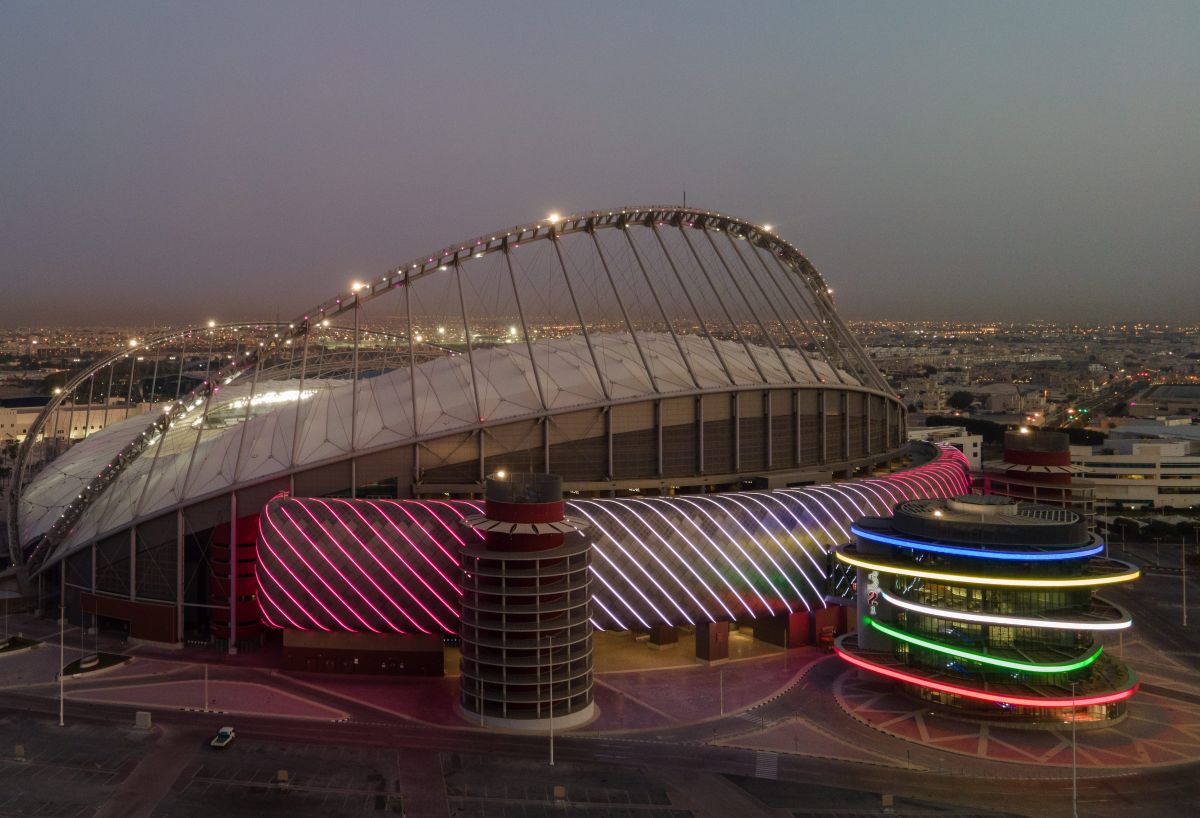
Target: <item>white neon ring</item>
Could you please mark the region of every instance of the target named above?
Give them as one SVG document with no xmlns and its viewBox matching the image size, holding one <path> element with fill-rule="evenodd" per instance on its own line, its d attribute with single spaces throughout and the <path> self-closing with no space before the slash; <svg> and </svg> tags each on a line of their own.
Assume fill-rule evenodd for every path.
<svg viewBox="0 0 1200 818">
<path fill-rule="evenodd" d="M 1109 631 L 1125 629 L 1132 626 L 1132 618 L 1127 618 L 1119 622 L 1093 624 L 1060 620 L 1046 620 L 973 613 L 924 606 L 892 595 L 881 590 L 882 598 L 889 603 L 914 612 L 939 618 L 1023 627 L 1086 631 Z"/>
</svg>

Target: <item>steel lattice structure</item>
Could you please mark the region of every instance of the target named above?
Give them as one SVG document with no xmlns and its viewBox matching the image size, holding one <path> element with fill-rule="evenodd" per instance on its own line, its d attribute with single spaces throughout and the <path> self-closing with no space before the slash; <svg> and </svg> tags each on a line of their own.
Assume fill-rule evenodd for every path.
<svg viewBox="0 0 1200 818">
<path fill-rule="evenodd" d="M 33 578 L 66 560 L 65 587 L 163 601 L 185 606 L 195 558 L 185 551 L 225 526 L 233 539 L 237 520 L 258 514 L 281 489 L 297 496 L 403 497 L 478 496 L 485 474 L 507 467 L 561 473 L 567 491 L 595 497 L 639 490 L 648 495 L 736 488 L 749 477 L 771 484 L 819 482 L 904 456 L 904 409 L 836 312 L 830 286 L 794 246 L 760 225 L 723 214 L 679 207 L 644 207 L 591 212 L 495 231 L 422 256 L 345 290 L 285 324 L 204 327 L 139 343 L 82 372 L 49 407 L 23 445 L 9 512 L 11 557 Z M 123 406 L 126 417 L 99 430 L 72 431 L 81 406 Z M 54 437 L 66 415 L 66 436 Z"/>
</svg>

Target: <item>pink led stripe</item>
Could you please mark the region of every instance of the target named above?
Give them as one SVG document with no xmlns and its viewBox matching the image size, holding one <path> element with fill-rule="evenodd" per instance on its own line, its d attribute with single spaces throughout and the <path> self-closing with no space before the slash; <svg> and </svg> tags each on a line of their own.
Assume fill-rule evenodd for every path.
<svg viewBox="0 0 1200 818">
<path fill-rule="evenodd" d="M 884 495 L 884 493 L 878 489 L 868 481 L 861 481 L 858 485 L 864 494 L 868 493 L 874 497 L 873 507 L 881 510 L 877 511 L 877 515 L 886 517 L 892 514 L 893 506 Z"/>
<path fill-rule="evenodd" d="M 638 504 L 644 506 L 665 522 L 696 555 L 707 565 L 713 576 L 718 577 L 725 585 L 733 597 L 741 599 L 728 580 L 713 564 L 708 558 L 673 522 L 654 506 L 641 499 L 633 498 L 627 498 L 626 502 L 631 503 L 630 508 L 633 512 L 632 504 Z M 737 618 L 713 588 L 701 580 L 709 592 L 731 619 Z M 670 548 L 668 540 L 662 536 L 658 529 L 635 511 L 640 521 L 662 542 Z M 742 602 L 748 615 L 754 616 L 752 610 Z M 680 556 L 681 562 L 690 567 L 691 562 Z"/>
<path fill-rule="evenodd" d="M 379 516 L 385 519 L 394 531 L 403 538 L 404 542 L 408 543 L 409 547 L 413 549 L 413 552 L 428 563 L 433 570 L 437 572 L 437 575 L 443 579 L 458 596 L 462 596 L 462 589 L 458 587 L 458 583 L 454 582 L 450 577 L 445 576 L 434 561 L 430 559 L 423 549 L 415 543 L 411 537 L 399 526 L 393 518 L 376 503 L 372 500 L 366 500 L 367 505 L 372 507 L 377 512 Z M 402 557 L 394 548 L 391 553 L 396 555 L 396 559 L 400 560 L 406 569 L 413 573 L 413 577 L 421 577 L 420 572 L 416 571 L 412 565 L 409 565 L 407 560 Z M 439 599 L 443 599 L 437 592 L 430 588 L 431 593 Z M 388 537 L 381 536 L 378 538 L 386 543 L 390 543 Z M 407 514 L 408 512 L 401 507 L 401 511 Z M 454 560 L 456 568 L 459 561 Z M 425 582 L 423 578 L 420 582 Z M 390 499 L 387 503 L 391 503 Z M 442 553 L 445 553 L 444 548 Z M 428 537 L 428 530 L 426 534 Z M 421 530 L 425 530 L 423 527 Z M 412 515 L 407 516 L 412 517 Z"/>
<path fill-rule="evenodd" d="M 1035 698 L 1000 695 L 964 687 L 937 682 L 878 665 L 851 654 L 836 645 L 834 650 L 842 659 L 865 670 L 903 682 L 972 699 L 1016 706 L 1025 706 L 1039 708 L 1073 708 L 1111 703 L 1128 698 L 1134 694 L 1141 684 L 1136 682 L 1128 689 L 1109 694 L 1061 699 Z"/>
<path fill-rule="evenodd" d="M 612 586 L 599 572 L 594 566 L 589 566 L 593 573 L 601 582 L 630 612 L 643 626 L 649 628 L 649 624 L 629 603 L 622 595 L 615 590 Z M 617 573 L 623 575 L 603 552 L 596 543 L 592 543 L 593 550 L 617 570 Z M 593 594 L 593 600 L 597 598 L 597 594 Z M 627 583 L 629 578 L 625 578 Z"/>
<path fill-rule="evenodd" d="M 923 472 L 923 476 L 932 482 L 937 484 L 940 495 L 944 497 L 952 495 L 955 491 L 941 471 L 941 467 L 935 467 Z"/>
<path fill-rule="evenodd" d="M 697 500 L 706 501 L 720 509 L 739 527 L 771 563 L 792 589 L 807 609 L 812 610 L 803 594 L 793 582 L 787 571 L 783 569 L 770 553 L 759 541 L 741 522 L 736 515 L 718 501 L 718 496 L 723 501 L 731 502 L 752 518 L 775 543 L 782 551 L 782 546 L 770 531 L 744 506 L 732 499 L 732 495 L 718 495 L 714 497 L 697 496 Z M 792 612 L 791 606 L 788 604 L 788 613 Z"/>
<path fill-rule="evenodd" d="M 466 543 L 459 535 L 458 530 L 459 526 L 449 524 L 432 508 L 428 502 L 417 500 L 407 500 L 403 502 L 405 506 L 411 505 L 419 508 L 435 520 L 450 536 L 460 547 L 465 547 Z M 450 510 L 459 516 L 460 520 L 463 519 L 463 515 L 456 509 L 452 506 L 449 506 Z M 454 564 L 458 565 L 459 562 L 455 554 L 450 554 Z"/>
<path fill-rule="evenodd" d="M 366 543 L 362 541 L 341 516 L 336 513 L 324 500 L 314 500 L 327 509 L 360 546 L 388 575 L 396 585 L 408 595 L 443 632 L 454 632 L 428 609 L 406 584 L 399 580 Z M 379 532 L 358 509 L 356 505 L 340 499 L 336 501 L 348 507 L 395 556 L 395 551 Z M 371 579 L 372 584 L 416 627 L 423 632 L 428 633 L 393 597 L 381 588 Z M 434 592 L 434 596 L 443 602 L 453 615 L 457 613 Z M 417 576 L 423 585 L 428 586 L 423 577 Z"/>
<path fill-rule="evenodd" d="M 270 544 L 268 537 L 264 537 L 263 542 L 277 561 L 308 595 L 312 599 L 345 631 L 351 631 L 321 600 L 319 596 L 305 583 L 298 577 L 285 560 L 280 559 Z M 288 548 L 308 569 L 309 573 L 328 588 L 327 584 L 312 568 L 281 531 L 271 515 L 272 506 L 269 504 L 264 510 L 262 518 L 267 520 L 273 531 Z M 319 623 L 314 619 L 314 623 L 324 630 L 331 630 Z M 308 611 L 303 606 L 297 605 L 302 610 Z M 281 584 L 281 589 L 285 590 Z M 334 593 L 330 587 L 330 592 Z"/>
<path fill-rule="evenodd" d="M 888 481 L 880 479 L 872 479 L 864 481 L 864 483 L 873 487 L 878 491 L 886 493 L 890 499 L 887 502 L 888 515 L 892 514 L 895 505 L 899 503 L 902 499 L 893 492 L 893 488 Z"/>
<path fill-rule="evenodd" d="M 456 567 L 459 563 L 457 557 L 446 549 L 438 539 L 432 535 L 428 529 L 410 512 L 406 506 L 408 504 L 392 500 L 383 500 L 381 502 L 393 507 L 397 508 L 405 514 L 446 557 Z"/>
<path fill-rule="evenodd" d="M 439 593 L 426 579 L 421 572 L 413 568 L 394 545 L 392 540 L 379 530 L 356 505 L 351 506 L 354 511 L 388 549 L 394 558 L 408 570 L 456 619 L 459 615 L 458 610 Z M 459 596 L 463 595 L 461 588 L 447 577 L 429 557 L 398 527 L 387 513 L 372 501 L 364 501 L 366 506 L 373 510 L 396 530 L 412 549 L 417 552 L 450 587 Z M 404 590 L 421 606 L 419 599 L 404 585 Z M 427 614 L 444 629 L 438 618 L 426 609 Z"/>
<path fill-rule="evenodd" d="M 367 601 L 360 591 L 351 583 L 326 554 L 299 525 L 286 509 L 285 504 L 280 504 L 279 509 L 292 525 L 309 544 L 312 549 L 325 561 L 349 588 L 365 601 Z M 377 633 L 382 632 L 366 622 L 356 609 L 331 586 L 320 573 L 313 570 L 304 559 L 300 557 L 305 564 L 322 583 L 365 628 Z M 345 554 L 344 550 L 326 531 L 326 536 Z M 297 500 L 287 501 L 294 502 L 304 508 Z M 293 547 L 293 552 L 300 556 L 298 551 Z M 368 602 L 369 607 L 375 608 Z"/>
<path fill-rule="evenodd" d="M 868 510 L 877 516 L 886 514 L 889 509 L 885 505 L 881 509 L 878 495 L 874 491 L 867 492 L 866 487 L 856 483 L 843 483 L 840 487 L 844 490 L 852 493 L 860 497 Z"/>
<path fill-rule="evenodd" d="M 640 562 L 632 558 L 616 538 L 611 535 L 600 523 L 585 510 L 581 508 L 581 511 L 604 536 L 608 538 L 651 582 L 662 594 L 667 600 L 671 602 L 689 624 L 691 619 L 678 603 L 674 600 Z M 629 586 L 650 606 L 663 622 L 670 623 L 670 618 L 664 615 L 644 593 L 639 584 L 633 583 L 614 563 L 613 566 L 621 575 Z M 580 505 L 589 501 L 580 501 Z"/>
<path fill-rule="evenodd" d="M 424 502 L 445 507 L 457 515 L 460 521 L 466 519 L 466 515 L 458 508 L 459 504 L 463 505 L 469 509 L 475 510 L 470 504 L 462 501 L 449 502 L 441 500 L 429 500 Z M 469 529 L 477 538 L 481 540 L 485 539 L 484 535 L 476 529 Z M 465 546 L 465 542 L 460 539 L 459 542 Z M 448 530 L 453 527 L 447 526 Z"/>
<path fill-rule="evenodd" d="M 260 531 L 264 534 L 262 541 L 267 550 L 275 560 L 305 592 L 309 598 L 316 602 L 327 615 L 344 630 L 349 630 L 346 626 L 321 600 L 306 583 L 301 580 L 284 559 L 280 557 L 271 544 L 270 538 L 260 526 Z M 316 575 L 284 535 L 270 515 L 271 506 L 267 505 L 261 518 L 266 520 L 277 537 L 288 547 L 289 551 L 308 567 L 310 575 Z M 307 618 L 320 629 L 328 631 L 333 630 L 317 620 L 310 612 L 309 608 L 301 604 L 274 575 L 268 571 L 268 575 Z"/>
<path fill-rule="evenodd" d="M 902 487 L 907 499 L 928 499 L 928 496 L 921 484 L 915 482 L 909 477 L 900 473 L 895 473 L 886 476 L 886 479 Z"/>
<path fill-rule="evenodd" d="M 917 492 L 924 492 L 923 487 L 913 481 L 907 473 L 903 472 L 896 472 L 885 475 L 882 479 L 892 484 L 905 493 L 907 499 L 917 499 Z"/>
<path fill-rule="evenodd" d="M 362 564 L 358 562 L 346 547 L 329 531 L 321 520 L 309 507 L 308 502 L 316 503 L 326 510 L 351 536 L 363 551 L 368 553 L 378 564 L 378 559 L 339 516 L 322 499 L 312 498 L 307 502 L 296 500 L 299 506 L 321 530 L 328 540 L 333 542 L 343 555 L 381 595 L 395 606 L 394 601 L 378 584 Z M 405 632 L 378 608 L 357 584 L 351 582 L 339 570 L 338 573 L 351 588 L 392 631 L 401 633 Z M 412 625 L 422 632 L 429 633 L 405 611 L 397 608 Z"/>
<path fill-rule="evenodd" d="M 665 505 L 674 512 L 678 514 L 691 525 L 728 564 L 741 578 L 744 585 L 748 588 L 759 598 L 764 610 L 771 610 L 770 606 L 760 592 L 753 585 L 737 563 L 710 537 L 708 533 L 695 522 L 689 514 L 685 514 L 674 504 L 663 498 L 649 498 L 649 501 L 659 505 Z M 747 606 L 751 617 L 755 616 L 754 612 Z"/>
<path fill-rule="evenodd" d="M 624 521 L 613 512 L 609 506 L 614 504 L 592 501 L 580 501 L 586 502 L 601 509 L 620 525 L 628 534 L 636 540 L 646 554 L 656 561 L 659 565 L 692 600 L 700 611 L 712 621 L 716 621 L 712 615 L 680 579 L 636 533 L 626 525 Z M 641 521 L 636 511 L 623 505 L 617 505 L 636 519 Z M 703 581 L 689 564 L 680 560 L 703 585 Z M 690 623 L 691 619 L 672 598 L 672 602 Z M 668 543 L 667 547 L 678 560 L 679 556 Z M 624 552 L 624 548 L 618 543 L 618 547 Z M 642 563 L 638 562 L 639 568 Z"/>
<path fill-rule="evenodd" d="M 266 589 L 259 576 L 263 574 L 286 595 L 302 610 L 297 602 L 278 581 L 264 565 L 262 561 L 258 559 L 255 566 L 256 581 L 257 579 L 260 592 L 259 599 L 269 604 L 294 628 L 303 630 L 304 628 L 287 614 Z M 278 629 L 283 627 L 269 617 L 264 607 L 260 605 L 260 612 L 262 617 L 270 626 Z"/>
</svg>

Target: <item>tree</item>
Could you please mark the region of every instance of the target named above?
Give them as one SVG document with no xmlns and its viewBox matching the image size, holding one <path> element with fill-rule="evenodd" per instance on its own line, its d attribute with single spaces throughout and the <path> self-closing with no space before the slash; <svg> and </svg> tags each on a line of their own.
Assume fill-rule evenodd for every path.
<svg viewBox="0 0 1200 818">
<path fill-rule="evenodd" d="M 947 405 L 955 409 L 962 411 L 969 409 L 974 402 L 974 397 L 970 392 L 964 391 L 955 391 L 947 400 Z"/>
</svg>

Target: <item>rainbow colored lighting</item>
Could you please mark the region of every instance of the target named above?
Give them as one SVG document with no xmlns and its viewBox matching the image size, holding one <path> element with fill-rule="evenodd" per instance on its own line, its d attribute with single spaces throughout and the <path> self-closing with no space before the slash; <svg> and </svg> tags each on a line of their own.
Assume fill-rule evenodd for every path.
<svg viewBox="0 0 1200 818">
<path fill-rule="evenodd" d="M 912 602 L 880 590 L 881 597 L 888 603 L 923 615 L 952 620 L 1021 627 L 1084 631 L 1109 631 L 1126 629 L 1132 626 L 1132 619 L 1128 617 L 1116 622 L 1103 622 L 1093 623 L 1077 621 L 1013 617 L 968 612 L 957 610 L 936 608 Z"/>
<path fill-rule="evenodd" d="M 874 562 L 860 557 L 848 555 L 839 550 L 835 552 L 838 561 L 869 570 L 875 570 L 890 574 L 916 577 L 955 583 L 974 585 L 988 585 L 1031 588 L 1060 587 L 1082 587 L 1111 584 L 1131 581 L 1140 577 L 1140 569 L 1134 568 L 1120 573 L 1099 576 L 1052 579 L 969 575 L 925 570 L 921 568 Z"/>
<path fill-rule="evenodd" d="M 1093 556 L 1102 552 L 1105 546 L 1102 542 L 1091 545 L 1086 548 L 1067 551 L 1042 552 L 1024 551 L 1019 552 L 999 551 L 960 547 L 901 538 L 864 530 L 852 524 L 850 530 L 855 536 L 868 540 L 894 546 L 932 552 L 979 558 L 1022 561 L 1037 561 L 1079 559 Z"/>
<path fill-rule="evenodd" d="M 1040 673 L 1054 673 L 1067 672 L 1088 666 L 1098 659 L 1103 650 L 1102 646 L 1098 646 L 1094 652 L 1083 659 L 1074 662 L 1059 664 L 1043 664 L 1016 662 L 953 647 L 935 641 L 927 640 L 882 624 L 870 616 L 863 616 L 863 621 L 882 633 L 902 641 L 941 653 L 980 663 L 1013 670 Z"/>
<path fill-rule="evenodd" d="M 970 489 L 964 456 L 951 446 L 940 446 L 936 459 L 904 471 L 868 479 L 813 487 L 679 497 L 567 500 L 567 512 L 593 521 L 593 619 L 604 629 L 709 621 L 823 607 L 827 551 L 848 539 L 851 520 L 861 514 L 887 514 L 895 503 L 929 495 L 951 497 Z M 271 623 L 299 629 L 391 632 L 398 631 L 452 632 L 457 621 L 461 594 L 458 579 L 460 549 L 482 536 L 460 524 L 464 517 L 484 511 L 478 501 L 291 498 L 283 494 L 273 500 L 260 519 L 259 577 L 262 609 Z"/>
<path fill-rule="evenodd" d="M 1034 698 L 1002 695 L 929 680 L 891 668 L 884 667 L 848 653 L 839 646 L 835 646 L 835 652 L 844 660 L 865 670 L 906 683 L 971 699 L 1010 705 L 1049 709 L 1054 708 L 1074 708 L 1112 703 L 1126 699 L 1133 695 L 1140 685 L 1136 682 L 1128 689 L 1108 694 L 1070 698 Z"/>
</svg>

